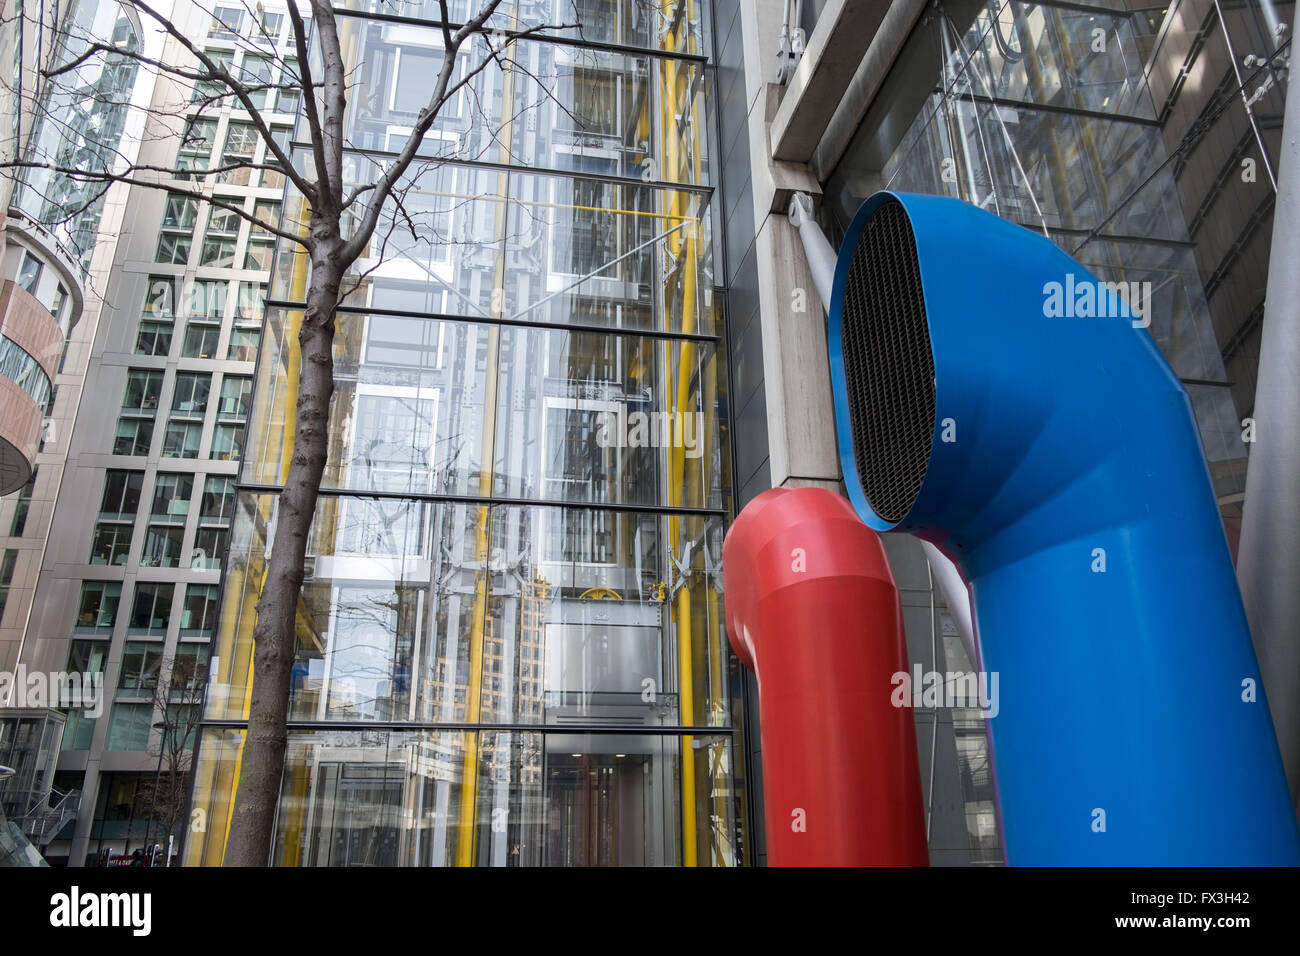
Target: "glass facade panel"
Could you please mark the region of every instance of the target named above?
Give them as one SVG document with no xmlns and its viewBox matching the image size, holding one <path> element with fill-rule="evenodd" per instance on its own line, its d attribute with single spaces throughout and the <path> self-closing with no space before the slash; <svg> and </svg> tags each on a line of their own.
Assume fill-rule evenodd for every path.
<svg viewBox="0 0 1300 956">
<path fill-rule="evenodd" d="M 389 208 L 381 217 L 372 247 L 382 261 L 371 261 L 346 302 L 359 309 L 511 320 L 521 322 L 710 335 L 718 332 L 715 316 L 713 222 L 708 192 L 609 182 L 591 178 L 487 170 L 453 163 L 416 163 L 403 180 L 405 216 Z M 272 299 L 300 302 L 307 264 L 297 246 L 280 243 L 273 272 Z M 344 170 L 348 183 L 372 182 L 381 172 L 378 158 L 349 153 Z M 290 186 L 285 216 L 297 224 L 306 218 L 303 202 Z M 485 270 L 500 255 L 510 268 Z M 298 149 L 294 161 L 308 163 L 306 151 Z"/>
<path fill-rule="evenodd" d="M 290 713 L 293 720 L 533 723 L 613 722 L 623 726 L 729 725 L 726 645 L 719 598 L 722 519 L 574 508 L 513 506 L 329 496 L 322 499 L 309 549 L 310 579 L 304 586 Z M 243 601 L 225 614 L 218 656 L 223 666 L 210 693 L 209 717 L 242 718 L 244 672 L 237 669 L 251 633 L 252 593 L 240 592 Z M 272 500 L 265 495 L 244 499 L 234 530 L 226 580 L 248 585 L 266 561 L 265 522 Z M 682 577 L 665 540 L 675 524 L 695 539 Z M 673 626 L 674 609 L 689 608 L 690 660 L 684 660 Z M 676 602 L 666 601 L 670 585 L 678 589 Z"/>
<path fill-rule="evenodd" d="M 957 197 L 1049 237 L 1105 281 L 1135 292 L 1152 336 L 1189 390 L 1225 518 L 1234 520 L 1244 486 L 1245 454 L 1238 409 L 1253 402 L 1253 381 L 1239 384 L 1230 364 L 1262 307 L 1273 192 L 1264 144 L 1278 140 L 1261 115 L 1281 116 L 1280 100 L 1269 98 L 1264 66 L 1245 84 L 1262 91 L 1257 106 L 1245 107 L 1224 37 L 1225 26 L 1263 39 L 1247 22 L 1253 15 L 1233 8 L 1225 24 L 1178 4 L 1132 11 L 1119 4 L 1090 5 L 998 2 L 980 7 L 944 2 L 920 22 L 824 190 L 830 218 L 842 230 L 864 198 L 880 188 Z"/>
<path fill-rule="evenodd" d="M 707 5 L 685 0 L 678 16 L 639 0 L 583 0 L 579 3 L 504 4 L 502 23 L 583 21 L 564 43 L 526 38 L 452 97 L 400 186 L 403 211 L 383 216 L 337 319 L 326 468 L 307 555 L 291 680 L 290 731 L 273 862 L 283 865 L 731 865 L 739 863 L 733 742 L 733 667 L 722 626 L 721 545 L 731 498 L 721 298 L 714 296 L 711 77 L 706 67 Z M 186 851 L 192 863 L 220 862 L 243 732 L 213 721 L 246 721 L 256 609 L 274 537 L 276 497 L 293 456 L 299 335 L 308 265 L 291 243 L 277 244 L 239 490 L 216 530 L 229 533 L 194 801 L 209 827 Z M 342 16 L 343 48 L 355 59 L 343 175 L 348 184 L 374 183 L 384 153 L 402 146 L 442 57 L 441 29 L 415 22 L 433 7 L 397 5 L 382 20 Z M 279 210 L 281 228 L 303 229 L 307 209 L 291 185 Z M 299 145 L 293 158 L 311 176 L 309 154 Z"/>
<path fill-rule="evenodd" d="M 724 363 L 713 340 L 684 341 L 543 329 L 507 328 L 421 318 L 343 313 L 335 343 L 336 387 L 331 406 L 331 445 L 322 487 L 418 494 L 489 495 L 563 502 L 664 505 L 720 509 L 730 504 L 730 467 L 722 412 Z M 253 484 L 279 484 L 286 464 L 284 418 L 300 313 L 272 309 L 261 359 L 263 382 L 251 419 L 252 438 L 244 475 Z M 493 473 L 483 472 L 485 442 L 492 444 Z M 488 382 L 488 363 L 500 372 Z"/>
<path fill-rule="evenodd" d="M 564 38 L 585 43 L 618 45 L 651 50 L 677 51 L 699 54 L 711 49 L 712 4 L 701 0 L 679 4 L 650 0 L 504 0 L 487 24 L 498 29 L 546 28 L 545 35 Z M 442 18 L 437 0 L 344 0 L 337 8 L 358 13 L 379 13 L 438 23 Z M 450 0 L 448 7 L 452 22 L 463 23 L 474 8 L 471 0 Z M 674 31 L 663 31 L 663 14 L 678 6 L 682 7 L 684 26 Z"/>
<path fill-rule="evenodd" d="M 653 91 L 664 88 L 687 92 L 686 113 L 703 117 L 708 109 L 703 63 L 522 39 L 511 45 L 514 70 L 485 70 L 468 77 L 471 64 L 486 55 L 487 36 L 481 34 L 471 42 L 472 57 L 459 57 L 454 83 L 465 82 L 444 107 L 422 142 L 421 155 L 706 186 L 709 180 L 709 123 L 680 121 L 672 112 L 663 111 Z M 427 102 L 429 79 L 442 67 L 442 30 L 413 24 L 395 30 L 391 24 L 345 16 L 338 21 L 343 45 L 355 44 L 359 67 L 344 131 L 353 149 L 391 153 L 399 150 L 411 132 L 418 112 Z M 664 153 L 689 157 L 688 163 L 664 162 Z"/>
<path fill-rule="evenodd" d="M 680 819 L 681 740 L 673 735 L 621 733 L 547 733 L 508 731 L 397 731 L 341 729 L 291 730 L 289 741 L 273 866 L 654 866 L 682 864 L 683 849 Z M 734 866 L 736 854 L 729 810 L 733 797 L 724 778 L 703 777 L 702 802 L 714 815 L 693 841 L 692 854 L 700 865 Z M 241 740 L 238 731 L 208 730 L 201 747 L 198 770 L 200 784 L 232 778 Z M 199 846 L 198 857 L 216 847 L 225 822 L 224 807 L 214 804 L 209 819 L 219 821 Z M 708 748 L 725 766 L 729 747 Z"/>
</svg>

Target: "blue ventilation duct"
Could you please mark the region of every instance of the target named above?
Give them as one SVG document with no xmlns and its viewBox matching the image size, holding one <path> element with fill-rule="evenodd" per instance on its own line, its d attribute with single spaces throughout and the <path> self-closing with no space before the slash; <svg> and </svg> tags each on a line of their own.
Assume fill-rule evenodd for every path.
<svg viewBox="0 0 1300 956">
<path fill-rule="evenodd" d="M 1123 300 L 1047 239 L 954 199 L 880 192 L 863 203 L 841 247 L 831 296 L 829 342 L 841 461 L 849 496 L 862 519 L 876 531 L 904 531 L 931 541 L 959 565 L 972 588 L 983 668 L 999 675 L 996 715 L 991 718 L 991 745 L 1008 862 L 1020 865 L 1300 865 L 1300 839 L 1230 557 L 1188 396 L 1143 325 Z"/>
</svg>

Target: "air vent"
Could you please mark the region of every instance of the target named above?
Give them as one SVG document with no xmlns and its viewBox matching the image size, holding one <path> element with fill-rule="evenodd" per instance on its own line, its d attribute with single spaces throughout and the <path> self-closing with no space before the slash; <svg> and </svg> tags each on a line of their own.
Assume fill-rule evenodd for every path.
<svg viewBox="0 0 1300 956">
<path fill-rule="evenodd" d="M 888 201 L 875 212 L 861 233 L 846 276 L 841 321 L 845 383 L 856 466 L 863 491 L 873 511 L 885 521 L 901 521 L 913 506 L 924 478 L 931 449 L 936 401 L 934 364 L 914 235 L 903 205 Z"/>
</svg>

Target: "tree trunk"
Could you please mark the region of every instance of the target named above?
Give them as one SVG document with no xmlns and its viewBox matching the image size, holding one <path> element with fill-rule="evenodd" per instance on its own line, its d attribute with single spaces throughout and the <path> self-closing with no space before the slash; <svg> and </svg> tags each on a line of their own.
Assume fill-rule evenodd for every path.
<svg viewBox="0 0 1300 956">
<path fill-rule="evenodd" d="M 278 505 L 272 549 L 254 631 L 254 660 L 248 729 L 243 747 L 238 786 L 223 866 L 269 866 L 287 739 L 286 727 L 292 666 L 296 650 L 295 622 L 303 574 L 303 564 L 328 450 L 329 408 L 334 383 L 332 347 L 338 295 L 344 269 L 339 262 L 337 225 L 333 228 L 313 213 L 312 231 L 317 240 L 311 256 L 311 277 L 300 334 L 300 377 L 292 457 Z"/>
</svg>

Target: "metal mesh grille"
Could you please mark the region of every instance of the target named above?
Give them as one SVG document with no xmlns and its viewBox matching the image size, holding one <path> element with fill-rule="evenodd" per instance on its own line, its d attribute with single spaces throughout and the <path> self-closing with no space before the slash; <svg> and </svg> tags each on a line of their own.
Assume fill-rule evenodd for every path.
<svg viewBox="0 0 1300 956">
<path fill-rule="evenodd" d="M 899 202 L 883 204 L 872 216 L 860 236 L 846 277 L 841 324 L 847 400 L 858 476 L 870 507 L 885 521 L 896 522 L 904 518 L 913 505 L 924 478 L 933 439 L 935 404 L 934 360 L 930 342 L 915 241 L 909 219 Z"/>
</svg>

